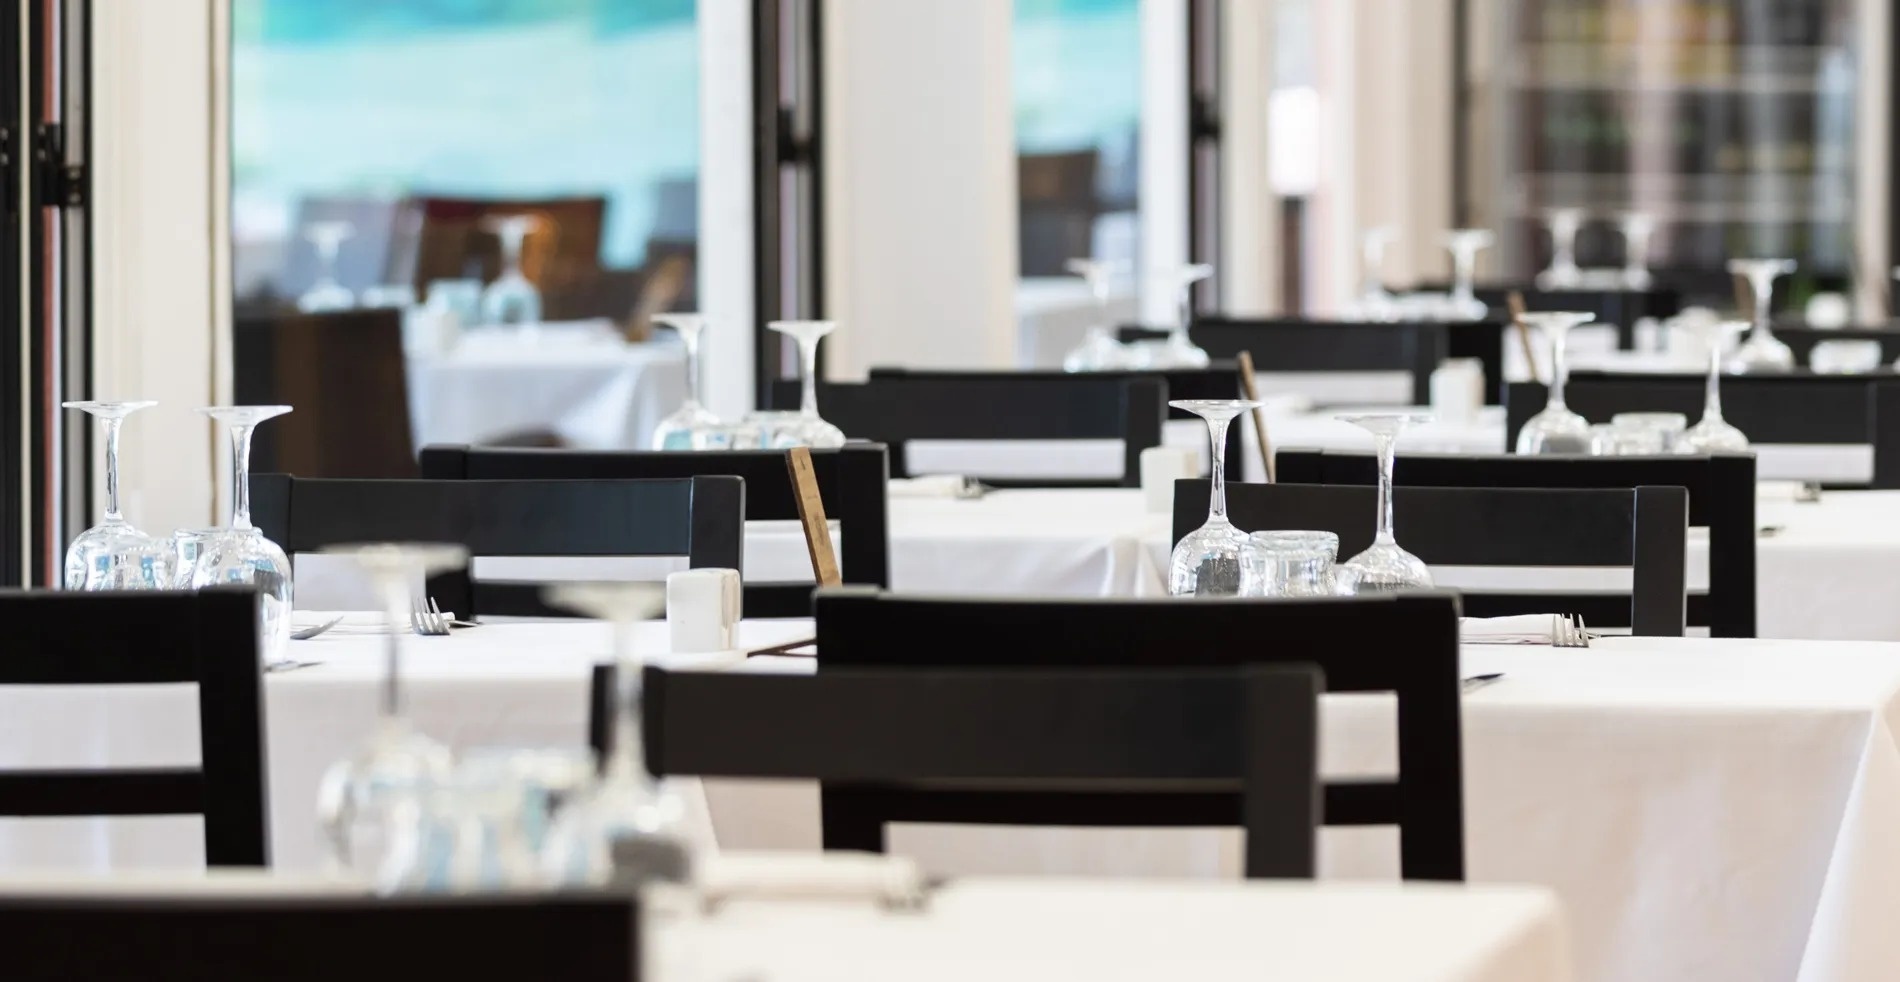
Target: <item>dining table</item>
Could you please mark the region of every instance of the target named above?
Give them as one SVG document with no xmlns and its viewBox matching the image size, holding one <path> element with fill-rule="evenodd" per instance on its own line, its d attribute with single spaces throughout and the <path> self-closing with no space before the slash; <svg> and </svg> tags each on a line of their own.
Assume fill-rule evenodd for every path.
<svg viewBox="0 0 1900 982">
<path fill-rule="evenodd" d="M 1463 698 L 1464 780 L 1468 879 L 1477 884 L 1533 884 L 1554 890 L 1565 911 L 1579 979 L 1801 979 L 1811 982 L 1889 978 L 1900 944 L 1887 923 L 1900 901 L 1900 643 L 1605 637 L 1587 649 L 1469 644 L 1463 650 L 1463 672 L 1500 678 Z M 462 752 L 481 747 L 581 747 L 586 739 L 589 668 L 608 654 L 611 630 L 597 621 L 490 623 L 442 637 L 402 637 L 402 706 L 419 730 Z M 323 771 L 362 743 L 377 722 L 388 635 L 358 614 L 349 625 L 292 645 L 291 656 L 311 666 L 265 675 L 272 860 L 283 871 L 314 870 L 322 861 L 314 807 Z M 890 844 L 935 875 L 1120 876 L 1231 880 L 1240 874 L 1239 830 L 1017 829 L 901 825 L 892 830 Z M 188 686 L 0 691 L 0 767 L 178 766 L 196 759 L 195 699 Z M 197 818 L 35 820 L 0 824 L 0 870 L 189 868 L 203 861 Z M 707 827 L 722 849 L 816 850 L 820 841 L 816 787 L 809 782 L 709 780 L 687 794 L 689 820 Z M 1328 695 L 1321 708 L 1321 769 L 1329 778 L 1392 773 L 1396 765 L 1393 699 L 1387 695 Z M 1396 874 L 1396 834 L 1386 829 L 1326 829 L 1320 863 L 1326 880 L 1391 880 Z M 812 672 L 811 657 L 674 654 L 663 621 L 638 629 L 635 648 L 653 663 L 718 670 Z M 810 621 L 741 621 L 738 643 L 749 649 L 813 636 Z"/>
</svg>

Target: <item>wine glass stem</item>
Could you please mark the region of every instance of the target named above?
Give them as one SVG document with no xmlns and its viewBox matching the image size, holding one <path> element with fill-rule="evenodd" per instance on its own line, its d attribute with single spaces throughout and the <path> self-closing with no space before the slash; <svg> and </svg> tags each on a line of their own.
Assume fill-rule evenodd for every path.
<svg viewBox="0 0 1900 982">
<path fill-rule="evenodd" d="M 1189 330 L 1192 318 L 1193 292 L 1194 284 L 1190 282 L 1182 285 L 1179 295 L 1177 324 L 1174 332 L 1176 338 L 1179 342 L 1186 343 L 1189 338 Z"/>
<path fill-rule="evenodd" d="M 800 412 L 804 417 L 818 417 L 818 403 L 816 391 L 817 356 L 819 339 L 814 337 L 801 337 L 796 340 L 800 357 L 802 379 Z"/>
<path fill-rule="evenodd" d="M 680 332 L 685 349 L 687 385 L 686 403 L 690 406 L 699 406 L 699 388 L 700 384 L 698 355 L 699 351 L 699 332 L 695 330 Z"/>
<path fill-rule="evenodd" d="M 1454 253 L 1454 297 L 1461 301 L 1474 298 L 1473 269 L 1474 254 L 1463 248 L 1455 248 Z"/>
<path fill-rule="evenodd" d="M 1757 278 L 1752 284 L 1755 302 L 1755 312 L 1753 338 L 1757 340 L 1765 340 L 1771 335 L 1770 312 L 1772 293 L 1772 281 L 1764 282 Z"/>
<path fill-rule="evenodd" d="M 513 277 L 522 276 L 521 257 L 526 230 L 516 226 L 510 226 L 503 230 L 501 237 L 503 252 L 504 274 Z"/>
<path fill-rule="evenodd" d="M 1375 448 L 1378 464 L 1378 514 L 1375 540 L 1376 544 L 1391 544 L 1395 541 L 1393 533 L 1393 504 L 1396 445 L 1395 437 L 1390 434 L 1375 434 Z"/>
<path fill-rule="evenodd" d="M 1722 348 L 1719 336 L 1712 336 L 1710 344 L 1710 364 L 1706 384 L 1704 420 L 1714 421 L 1722 419 L 1722 412 L 1719 386 L 1722 355 Z"/>
<path fill-rule="evenodd" d="M 619 711 L 604 775 L 609 780 L 634 778 L 643 765 L 642 706 L 642 665 L 633 653 L 633 622 L 615 621 L 614 626 L 614 654 L 617 681 L 616 690 Z"/>
<path fill-rule="evenodd" d="M 109 418 L 104 421 L 106 442 L 106 499 L 105 520 L 109 522 L 122 522 L 119 498 L 119 455 L 122 418 Z"/>
<path fill-rule="evenodd" d="M 405 575 L 395 572 L 386 572 L 379 575 L 378 585 L 383 596 L 387 626 L 386 662 L 382 696 L 382 711 L 385 719 L 399 719 L 401 714 L 400 691 L 400 652 L 402 637 L 409 629 L 407 606 L 410 598 Z"/>
<path fill-rule="evenodd" d="M 1568 408 L 1564 397 L 1567 381 L 1567 362 L 1565 353 L 1567 329 L 1553 328 L 1551 332 L 1552 340 L 1552 381 L 1549 392 L 1548 407 L 1562 409 Z"/>
<path fill-rule="evenodd" d="M 238 423 L 231 426 L 231 435 L 233 458 L 233 504 L 232 529 L 252 529 L 249 490 L 249 460 L 254 424 Z"/>
<path fill-rule="evenodd" d="M 1224 457 L 1231 418 L 1211 419 L 1207 420 L 1210 436 L 1211 487 L 1208 524 L 1227 522 L 1227 512 Z"/>
</svg>

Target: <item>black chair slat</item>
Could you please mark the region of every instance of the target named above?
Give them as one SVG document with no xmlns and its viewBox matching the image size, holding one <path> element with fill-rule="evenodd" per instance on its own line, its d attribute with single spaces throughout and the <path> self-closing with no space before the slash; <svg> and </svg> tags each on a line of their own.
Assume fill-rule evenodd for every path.
<svg viewBox="0 0 1900 982">
<path fill-rule="evenodd" d="M 204 773 L 197 768 L 149 768 L 145 769 L 31 770 L 0 773 L 0 815 L 23 817 L 78 816 L 185 815 L 202 813 L 206 804 Z"/>
</svg>

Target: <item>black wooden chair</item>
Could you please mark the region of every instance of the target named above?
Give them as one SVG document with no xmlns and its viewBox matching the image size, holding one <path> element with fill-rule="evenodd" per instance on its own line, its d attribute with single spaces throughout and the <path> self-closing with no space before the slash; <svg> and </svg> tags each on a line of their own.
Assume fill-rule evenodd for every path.
<svg viewBox="0 0 1900 982">
<path fill-rule="evenodd" d="M 1463 880 L 1464 864 L 1457 597 L 1448 593 L 1306 601 L 1040 600 L 984 600 L 896 595 L 841 587 L 816 594 L 816 634 L 820 677 L 833 671 L 881 668 L 1040 671 L 1072 668 L 1166 670 L 1245 665 L 1310 664 L 1319 666 L 1329 692 L 1392 692 L 1396 693 L 1399 767 L 1396 779 L 1327 782 L 1324 792 L 1324 824 L 1399 827 L 1402 875 L 1408 879 Z M 1214 791 L 1190 796 L 1075 792 L 1030 793 L 905 789 L 829 781 L 821 791 L 825 848 L 883 852 L 886 823 L 896 821 L 1068 826 L 1124 825 L 1135 814 L 1154 826 L 1231 826 L 1240 824 L 1240 801 L 1232 792 Z"/>
<path fill-rule="evenodd" d="M 1310 878 L 1316 874 L 1314 845 L 1319 806 L 1316 764 L 1316 703 L 1324 682 L 1314 666 L 1287 664 L 1226 669 L 1056 671 L 1000 670 L 830 670 L 815 676 L 734 672 L 674 673 L 647 667 L 643 695 L 643 735 L 649 769 L 656 774 L 762 778 L 801 778 L 898 790 L 953 786 L 962 794 L 990 788 L 1013 793 L 1096 793 L 1111 796 L 1093 817 L 1098 825 L 1147 826 L 1169 792 L 1151 790 L 1160 782 L 1174 787 L 1174 797 L 1188 802 L 1216 787 L 1240 798 L 1240 825 L 1246 830 L 1245 871 L 1248 877 Z M 1113 797 L 1117 789 L 1148 792 L 1140 801 Z"/>
<path fill-rule="evenodd" d="M 1686 625 L 1709 628 L 1712 637 L 1756 637 L 1756 460 L 1749 454 L 1642 457 L 1600 457 L 1549 455 L 1406 455 L 1397 457 L 1394 480 L 1398 486 L 1492 488 L 1588 488 L 1633 490 L 1643 486 L 1683 487 L 1688 493 L 1688 526 L 1709 528 L 1708 593 L 1688 595 Z M 1276 453 L 1276 477 L 1287 484 L 1377 485 L 1377 464 L 1371 455 L 1305 450 Z M 1614 624 L 1629 613 L 1619 599 L 1597 595 L 1566 595 L 1554 601 L 1592 624 Z"/>
<path fill-rule="evenodd" d="M 215 892 L 0 895 L 0 921 L 8 932 L 6 977 L 12 982 L 66 982 L 78 979 L 138 979 L 147 982 L 206 982 L 247 979 L 281 982 L 407 982 L 418 978 L 559 979 L 575 982 L 636 982 L 641 978 L 638 901 L 631 892 L 518 893 L 375 897 L 331 892 L 289 893 L 260 887 L 256 893 Z"/>
<path fill-rule="evenodd" d="M 205 859 L 209 866 L 266 866 L 270 865 L 262 676 L 258 637 L 258 596 L 249 590 L 213 589 L 193 594 L 0 591 L 0 685 L 141 685 L 197 683 L 201 764 L 196 767 L 79 770 L 53 769 L 0 771 L 0 815 L 19 817 L 203 815 Z M 20 940 L 12 921 L 8 936 Z"/>
<path fill-rule="evenodd" d="M 1682 292 L 1665 284 L 1645 289 L 1541 289 L 1528 284 L 1516 286 L 1493 283 L 1478 285 L 1474 291 L 1477 298 L 1488 306 L 1494 319 L 1509 321 L 1508 295 L 1514 289 L 1519 291 L 1528 311 L 1580 311 L 1594 313 L 1596 322 L 1615 325 L 1618 329 L 1618 348 L 1625 350 L 1635 349 L 1635 323 L 1644 317 L 1664 318 L 1676 315 L 1681 309 Z M 1449 284 L 1428 282 L 1418 288 L 1443 292 L 1449 290 Z"/>
<path fill-rule="evenodd" d="M 1088 378 L 1147 379 L 1157 378 L 1165 382 L 1165 400 L 1230 400 L 1242 398 L 1242 387 L 1237 364 L 1231 360 L 1215 360 L 1206 368 L 1186 368 L 1089 372 Z M 971 370 L 933 370 L 893 367 L 872 367 L 869 372 L 870 379 L 903 378 L 930 378 L 956 380 L 987 378 L 1019 379 L 1038 378 L 1053 380 L 1060 384 L 1076 374 L 1056 370 L 1032 369 L 993 371 Z M 1241 448 L 1242 428 L 1236 426 L 1229 429 L 1226 460 L 1228 476 L 1235 481 L 1243 479 Z M 1203 418 L 1193 413 L 1169 406 L 1167 419 L 1189 421 L 1204 427 Z"/>
<path fill-rule="evenodd" d="M 1688 492 L 1679 487 L 1640 487 L 1633 490 L 1399 487 L 1394 492 L 1394 526 L 1401 546 L 1431 565 L 1507 567 L 1630 567 L 1634 581 L 1623 619 L 1593 625 L 1629 627 L 1634 635 L 1683 636 L 1686 624 L 1685 554 Z M 1377 507 L 1376 487 L 1296 484 L 1228 484 L 1228 516 L 1241 530 L 1308 529 L 1331 531 L 1340 537 L 1339 554 L 1343 561 L 1371 544 Z M 1477 616 L 1551 612 L 1552 593 L 1463 592 L 1465 612 Z M 1174 499 L 1174 542 L 1204 523 L 1208 511 L 1209 481 L 1177 481 Z"/>
<path fill-rule="evenodd" d="M 1430 404 L 1430 375 L 1449 354 L 1448 333 L 1443 324 L 1322 321 L 1298 319 L 1240 319 L 1197 317 L 1189 327 L 1189 338 L 1213 359 L 1232 360 L 1249 351 L 1258 373 L 1408 372 L 1412 378 L 1412 404 Z M 1122 340 L 1129 341 L 1166 337 L 1166 330 L 1125 326 L 1119 333 Z"/>
<path fill-rule="evenodd" d="M 1874 454 L 1872 488 L 1900 489 L 1900 377 L 1888 372 L 1865 375 L 1832 375 L 1799 371 L 1780 375 L 1726 375 L 1720 383 L 1724 418 L 1747 436 L 1752 445 L 1795 444 L 1873 445 Z M 1678 412 L 1693 422 L 1701 417 L 1707 377 L 1700 374 L 1624 374 L 1572 372 L 1565 389 L 1568 407 L 1595 423 L 1606 423 L 1618 412 Z M 1506 394 L 1507 447 L 1514 445 L 1518 431 L 1548 400 L 1545 387 L 1536 383 L 1511 383 Z"/>
<path fill-rule="evenodd" d="M 735 475 L 745 482 L 745 518 L 749 520 L 797 520 L 798 514 L 784 451 L 639 452 L 473 448 L 465 446 L 425 446 L 420 459 L 424 479 L 465 480 L 675 479 L 715 475 Z M 840 563 L 844 583 L 888 587 L 890 583 L 886 449 L 880 444 L 851 444 L 838 450 L 812 450 L 813 469 L 828 517 L 841 526 Z M 750 617 L 810 617 L 811 583 L 744 583 L 744 615 Z"/>
<path fill-rule="evenodd" d="M 461 543 L 475 557 L 686 557 L 690 566 L 741 569 L 745 488 L 738 477 L 712 476 L 664 480 L 589 480 L 499 481 L 306 479 L 281 474 L 259 474 L 252 477 L 253 518 L 261 532 L 292 556 L 334 545 L 382 541 Z M 572 616 L 574 612 L 547 605 L 541 598 L 541 585 L 475 580 L 466 568 L 430 578 L 429 595 L 457 615 Z"/>
<path fill-rule="evenodd" d="M 892 477 L 912 477 L 905 448 L 910 440 L 1040 440 L 1121 439 L 1124 444 L 1124 473 L 1114 478 L 1011 478 L 969 474 L 997 487 L 1139 487 L 1141 450 L 1160 445 L 1168 395 L 1164 381 L 1152 378 L 1115 378 L 1076 374 L 1051 377 L 935 378 L 881 378 L 859 383 L 825 383 L 817 387 L 820 414 L 850 437 L 888 445 Z M 796 407 L 799 396 L 796 382 L 778 382 L 773 387 L 776 406 Z"/>
</svg>

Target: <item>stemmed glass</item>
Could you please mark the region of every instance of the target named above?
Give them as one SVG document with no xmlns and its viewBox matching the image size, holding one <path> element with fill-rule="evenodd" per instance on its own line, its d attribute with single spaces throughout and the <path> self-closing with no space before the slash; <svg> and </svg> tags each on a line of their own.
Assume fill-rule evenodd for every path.
<svg viewBox="0 0 1900 982">
<path fill-rule="evenodd" d="M 601 885 L 616 873 L 616 857 L 637 859 L 640 877 L 676 882 L 691 880 L 692 848 L 686 830 L 684 801 L 670 783 L 653 777 L 646 766 L 642 736 L 642 663 L 633 649 L 634 625 L 660 611 L 665 604 L 664 587 L 649 582 L 564 583 L 548 589 L 548 600 L 611 623 L 619 714 L 613 730 L 612 744 L 599 781 L 556 813 L 542 852 L 543 873 L 556 884 Z"/>
<path fill-rule="evenodd" d="M 485 227 L 496 234 L 501 243 L 503 263 L 502 273 L 483 289 L 481 300 L 483 320 L 488 324 L 511 325 L 538 325 L 541 321 L 542 300 L 538 290 L 522 271 L 522 252 L 526 237 L 540 222 L 534 215 L 514 215 L 487 220 Z"/>
<path fill-rule="evenodd" d="M 1149 366 L 1160 368 L 1203 368 L 1209 365 L 1210 359 L 1207 353 L 1191 341 L 1189 334 L 1193 313 L 1192 291 L 1194 284 L 1213 275 L 1214 269 L 1210 264 L 1187 264 L 1173 272 L 1173 285 L 1177 298 L 1177 318 L 1166 343 L 1165 363 Z"/>
<path fill-rule="evenodd" d="M 1124 346 L 1112 335 L 1109 312 L 1109 294 L 1112 274 L 1119 264 L 1113 261 L 1084 258 L 1071 258 L 1066 263 L 1064 268 L 1084 279 L 1095 303 L 1097 322 L 1089 328 L 1084 341 L 1064 357 L 1063 367 L 1066 372 L 1106 371 L 1125 367 L 1127 359 Z"/>
<path fill-rule="evenodd" d="M 1727 268 L 1730 273 L 1744 277 L 1750 285 L 1754 302 L 1754 329 L 1728 362 L 1729 370 L 1736 373 L 1770 373 L 1791 371 L 1796 366 L 1793 354 L 1787 345 L 1774 337 L 1771 322 L 1771 305 L 1774 279 L 1795 270 L 1796 264 L 1793 259 L 1736 259 L 1728 261 Z"/>
<path fill-rule="evenodd" d="M 1649 269 L 1649 244 L 1655 228 L 1655 218 L 1647 212 L 1623 212 L 1619 217 L 1619 225 L 1625 241 L 1625 257 L 1622 275 L 1625 286 L 1631 289 L 1646 289 L 1651 285 L 1652 279 Z"/>
<path fill-rule="evenodd" d="M 1341 566 L 1357 593 L 1377 593 L 1411 589 L 1430 589 L 1434 583 L 1425 564 L 1397 544 L 1393 532 L 1393 480 L 1397 438 L 1407 425 L 1431 420 L 1429 414 L 1379 413 L 1336 417 L 1372 433 L 1379 470 L 1377 526 L 1374 543 Z"/>
<path fill-rule="evenodd" d="M 652 440 L 653 450 L 680 450 L 695 449 L 698 444 L 697 435 L 706 429 L 721 425 L 718 417 L 703 407 L 699 400 L 700 377 L 698 356 L 700 335 L 705 323 L 705 316 L 695 313 L 664 313 L 652 315 L 652 320 L 673 329 L 680 338 L 685 348 L 687 395 L 681 406 L 657 425 Z"/>
<path fill-rule="evenodd" d="M 1673 445 L 1678 452 L 1690 454 L 1746 451 L 1749 445 L 1747 437 L 1723 418 L 1719 389 L 1726 341 L 1748 330 L 1750 324 L 1740 321 L 1730 321 L 1701 326 L 1701 330 L 1708 348 L 1709 368 L 1706 385 L 1704 411 L 1701 420 L 1681 433 Z"/>
<path fill-rule="evenodd" d="M 1496 238 L 1491 231 L 1484 229 L 1455 229 L 1446 234 L 1445 243 L 1452 256 L 1454 272 L 1452 290 L 1449 300 L 1451 312 L 1456 316 L 1472 319 L 1481 319 L 1488 314 L 1488 307 L 1475 297 L 1475 266 L 1477 253 L 1493 244 Z"/>
<path fill-rule="evenodd" d="M 821 418 L 818 411 L 817 388 L 817 358 L 820 341 L 835 330 L 836 324 L 830 321 L 774 321 L 767 324 L 769 329 L 792 338 L 798 346 L 801 375 L 801 404 L 798 413 L 789 420 L 775 419 L 771 439 L 772 446 L 782 448 L 805 446 L 816 448 L 833 448 L 843 446 L 846 439 L 841 430 Z"/>
<path fill-rule="evenodd" d="M 311 313 L 352 309 L 355 305 L 355 295 L 336 279 L 336 266 L 341 243 L 354 235 L 354 226 L 351 222 L 336 220 L 314 222 L 305 229 L 304 235 L 313 244 L 319 263 L 318 277 L 311 287 L 298 297 L 297 306 L 300 311 Z"/>
<path fill-rule="evenodd" d="M 1590 425 L 1585 418 L 1566 407 L 1565 394 L 1568 372 L 1565 354 L 1567 332 L 1573 327 L 1594 320 L 1595 314 L 1582 312 L 1532 312 L 1522 315 L 1526 324 L 1537 328 L 1550 340 L 1553 366 L 1546 407 L 1528 420 L 1518 434 L 1515 450 L 1517 454 L 1589 454 L 1592 443 Z"/>
<path fill-rule="evenodd" d="M 1567 207 L 1548 210 L 1546 214 L 1551 234 L 1553 251 L 1550 266 L 1537 276 L 1537 285 L 1544 289 L 1573 288 L 1581 281 L 1581 272 L 1575 257 L 1575 241 L 1585 216 L 1584 209 Z"/>
<path fill-rule="evenodd" d="M 419 732 L 403 714 L 400 696 L 400 659 L 403 636 L 410 634 L 411 581 L 458 568 L 468 563 L 467 549 L 455 544 L 367 544 L 325 549 L 351 557 L 370 577 L 383 604 L 387 637 L 385 670 L 380 717 L 368 742 L 351 756 L 337 762 L 326 771 L 319 786 L 318 817 L 333 864 L 362 873 L 372 873 L 383 858 L 377 850 L 386 848 L 396 820 L 390 812 L 397 802 L 413 799 L 450 776 L 453 758 L 445 746 Z"/>
<path fill-rule="evenodd" d="M 174 567 L 168 547 L 133 527 L 121 514 L 119 499 L 119 448 L 123 419 L 135 412 L 158 404 L 154 401 L 73 401 L 61 403 L 64 408 L 79 409 L 102 421 L 106 445 L 106 508 L 100 522 L 76 536 L 69 546 L 64 559 L 64 586 L 70 590 L 164 589 L 171 587 Z"/>
<path fill-rule="evenodd" d="M 1395 315 L 1393 296 L 1384 287 L 1382 271 L 1386 246 L 1398 236 L 1398 230 L 1392 226 L 1376 226 L 1362 232 L 1362 282 L 1360 294 L 1361 315 L 1369 320 L 1381 321 L 1392 319 Z"/>
<path fill-rule="evenodd" d="M 266 664 L 280 660 L 287 648 L 292 597 L 292 565 L 281 548 L 263 536 L 250 520 L 249 461 L 253 432 L 259 423 L 291 411 L 289 405 L 205 407 L 197 411 L 228 427 L 233 451 L 232 519 L 229 526 L 202 540 L 192 574 L 192 588 L 231 584 L 252 586 L 261 594 L 262 635 Z"/>
<path fill-rule="evenodd" d="M 1246 400 L 1173 400 L 1168 405 L 1199 415 L 1207 422 L 1211 444 L 1211 488 L 1208 517 L 1204 525 L 1187 535 L 1173 549 L 1170 560 L 1169 589 L 1172 596 L 1240 596 L 1244 569 L 1259 564 L 1262 547 L 1245 532 L 1235 527 L 1227 517 L 1224 458 L 1227 432 L 1234 417 L 1262 404 Z"/>
</svg>

